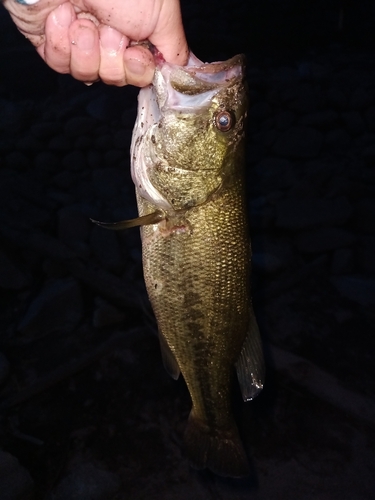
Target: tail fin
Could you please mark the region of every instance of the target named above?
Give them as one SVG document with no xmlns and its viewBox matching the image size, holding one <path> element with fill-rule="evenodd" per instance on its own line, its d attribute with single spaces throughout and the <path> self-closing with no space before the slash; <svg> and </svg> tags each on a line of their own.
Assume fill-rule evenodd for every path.
<svg viewBox="0 0 375 500">
<path fill-rule="evenodd" d="M 232 428 L 223 430 L 210 428 L 192 415 L 192 412 L 189 417 L 187 427 L 185 433 L 185 442 L 186 452 L 192 466 L 197 469 L 208 468 L 216 474 L 225 477 L 239 478 L 248 476 L 250 473 L 250 466 L 237 430 L 234 423 Z"/>
</svg>

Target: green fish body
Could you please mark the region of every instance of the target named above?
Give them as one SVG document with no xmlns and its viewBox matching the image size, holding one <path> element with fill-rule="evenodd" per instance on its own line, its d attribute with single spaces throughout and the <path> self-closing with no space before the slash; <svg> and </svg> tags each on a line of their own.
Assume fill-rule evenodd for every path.
<svg viewBox="0 0 375 500">
<path fill-rule="evenodd" d="M 168 372 L 176 379 L 182 373 L 192 398 L 192 408 L 185 435 L 186 450 L 192 465 L 198 468 L 208 468 L 221 476 L 240 477 L 248 474 L 249 466 L 232 413 L 230 387 L 235 367 L 244 400 L 251 400 L 263 387 L 263 359 L 258 329 L 253 310 L 249 288 L 250 250 L 244 191 L 244 131 L 247 109 L 247 99 L 242 55 L 225 62 L 204 64 L 192 56 L 187 67 L 180 67 L 161 62 L 156 69 L 153 85 L 140 91 L 137 120 L 134 129 L 131 151 L 132 159 L 132 175 L 136 189 L 141 229 L 144 275 L 147 290 L 157 321 L 164 364 Z M 118 226 L 128 227 L 126 221 Z"/>
</svg>

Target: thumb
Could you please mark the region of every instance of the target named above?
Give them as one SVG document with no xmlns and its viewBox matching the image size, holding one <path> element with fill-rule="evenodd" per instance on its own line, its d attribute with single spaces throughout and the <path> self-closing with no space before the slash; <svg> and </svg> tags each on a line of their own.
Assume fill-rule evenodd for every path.
<svg viewBox="0 0 375 500">
<path fill-rule="evenodd" d="M 161 53 L 167 62 L 179 65 L 184 65 L 187 63 L 189 55 L 189 50 L 183 26 L 179 1 L 170 2 L 168 1 L 163 3 L 159 16 L 158 22 L 149 40 Z"/>
</svg>

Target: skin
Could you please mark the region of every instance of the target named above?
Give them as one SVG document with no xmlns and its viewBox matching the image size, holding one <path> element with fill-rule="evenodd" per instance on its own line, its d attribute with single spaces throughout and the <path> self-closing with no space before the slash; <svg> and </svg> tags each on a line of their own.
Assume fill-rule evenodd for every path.
<svg viewBox="0 0 375 500">
<path fill-rule="evenodd" d="M 3 4 L 8 11 L 18 28 L 31 42 L 36 48 L 39 54 L 50 67 L 60 73 L 69 73 L 75 78 L 89 84 L 101 79 L 106 83 L 118 86 L 130 84 L 142 87 L 151 83 L 155 68 L 152 54 L 143 46 L 128 46 L 132 42 L 148 40 L 158 48 L 168 62 L 181 65 L 186 64 L 188 57 L 188 48 L 182 24 L 179 0 L 40 0 L 32 5 L 19 4 L 14 0 L 3 0 Z"/>
</svg>

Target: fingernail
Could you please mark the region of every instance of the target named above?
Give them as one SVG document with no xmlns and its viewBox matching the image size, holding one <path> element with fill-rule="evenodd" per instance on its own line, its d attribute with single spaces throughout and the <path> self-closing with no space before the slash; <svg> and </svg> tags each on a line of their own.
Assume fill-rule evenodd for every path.
<svg viewBox="0 0 375 500">
<path fill-rule="evenodd" d="M 93 49 L 95 40 L 94 33 L 89 27 L 85 26 L 80 26 L 78 30 L 74 41 L 71 43 L 76 44 L 79 49 L 85 51 L 89 51 Z"/>
<path fill-rule="evenodd" d="M 70 4 L 69 3 L 65 3 L 63 4 L 62 4 L 55 10 L 53 14 L 54 23 L 61 27 L 67 27 L 71 25 L 72 19 Z"/>
<path fill-rule="evenodd" d="M 144 74 L 146 70 L 145 64 L 136 59 L 130 59 L 126 61 L 126 71 L 135 75 L 140 76 Z"/>
<path fill-rule="evenodd" d="M 27 5 L 32 5 L 38 2 L 40 0 L 15 0 L 18 2 L 16 3 Z"/>
<path fill-rule="evenodd" d="M 123 42 L 124 38 L 122 34 L 116 30 L 108 26 L 103 26 L 100 30 L 100 41 L 101 47 L 105 50 L 110 53 L 117 53 L 121 47 Z"/>
</svg>

